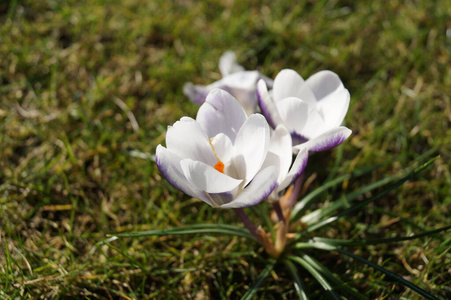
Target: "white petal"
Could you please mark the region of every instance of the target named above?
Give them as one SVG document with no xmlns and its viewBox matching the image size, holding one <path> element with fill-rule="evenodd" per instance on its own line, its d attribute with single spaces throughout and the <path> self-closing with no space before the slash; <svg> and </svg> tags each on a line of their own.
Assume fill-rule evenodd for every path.
<svg viewBox="0 0 451 300">
<path fill-rule="evenodd" d="M 312 151 L 317 152 L 331 149 L 339 145 L 345 141 L 349 137 L 352 132 L 350 129 L 340 126 L 342 127 L 335 128 L 326 132 L 315 138 L 310 140 L 307 142 L 297 146 L 293 147 L 293 151 L 295 152 L 299 151 L 300 148 L 304 147 L 308 149 L 308 151 Z"/>
<path fill-rule="evenodd" d="M 289 169 L 292 162 L 292 145 L 291 136 L 287 129 L 283 125 L 279 125 L 272 133 L 269 146 L 267 155 L 263 164 L 262 168 L 272 165 L 276 166 L 279 171 L 278 176 L 277 182 L 281 183 L 287 175 Z"/>
<path fill-rule="evenodd" d="M 221 57 L 219 61 L 219 68 L 222 75 L 224 77 L 233 73 L 244 71 L 244 67 L 243 67 L 237 63 L 235 53 L 232 51 L 226 51 Z"/>
<path fill-rule="evenodd" d="M 260 79 L 257 85 L 257 93 L 258 103 L 263 115 L 265 116 L 270 126 L 274 128 L 279 124 L 283 124 L 283 122 L 276 105 L 273 99 L 270 95 L 268 91 L 267 86 L 263 79 Z"/>
<path fill-rule="evenodd" d="M 256 85 L 260 75 L 257 71 L 244 71 L 242 72 L 234 73 L 225 77 L 221 80 L 211 85 L 211 89 L 215 88 L 219 88 L 224 90 L 230 93 L 242 106 L 245 110 L 248 115 L 254 113 L 257 105 Z"/>
<path fill-rule="evenodd" d="M 225 77 L 221 80 L 221 84 L 227 88 L 225 89 L 239 89 L 243 90 L 256 91 L 256 85 L 259 79 L 260 75 L 258 71 L 241 71 L 243 72 L 234 73 Z"/>
<path fill-rule="evenodd" d="M 255 205 L 267 198 L 271 193 L 277 185 L 277 172 L 274 166 L 269 167 L 264 169 L 257 173 L 250 184 L 231 202 L 220 206 L 223 208 L 233 208 L 246 207 L 250 206 Z"/>
<path fill-rule="evenodd" d="M 284 124 L 290 132 L 295 132 L 301 134 L 303 131 L 309 116 L 309 110 L 311 110 L 311 106 L 304 101 L 298 98 L 293 97 L 289 97 L 277 102 L 276 101 L 276 105 Z"/>
<path fill-rule="evenodd" d="M 234 152 L 232 162 L 236 172 L 236 178 L 240 178 L 244 179 L 244 186 L 246 186 L 260 169 L 264 161 L 270 141 L 269 126 L 265 118 L 259 114 L 252 114 L 243 125 L 237 135 L 234 145 Z"/>
<path fill-rule="evenodd" d="M 331 129 L 340 125 L 343 121 L 345 117 L 348 110 L 350 100 L 350 96 L 348 90 L 343 88 L 333 93 L 328 95 L 317 103 L 318 110 L 322 112 L 323 116 L 328 128 Z"/>
<path fill-rule="evenodd" d="M 318 111 L 316 105 L 308 105 L 307 119 L 303 128 L 299 132 L 301 136 L 310 139 L 314 138 L 320 135 L 329 129 L 320 111 Z"/>
<path fill-rule="evenodd" d="M 219 89 L 213 89 L 208 95 L 206 101 L 199 109 L 196 120 L 207 134 L 209 138 L 213 137 L 220 133 L 224 133 L 231 139 L 232 143 L 235 141 L 236 135 L 241 127 L 247 119 L 246 113 L 236 99 L 227 92 Z"/>
<path fill-rule="evenodd" d="M 208 193 L 219 193 L 230 192 L 240 185 L 240 183 L 243 181 L 235 179 L 216 170 L 211 166 L 199 161 L 194 161 L 190 159 L 183 159 L 180 163 L 182 169 L 185 176 L 190 183 L 199 189 Z"/>
<path fill-rule="evenodd" d="M 297 155 L 295 160 L 289 172 L 283 181 L 279 186 L 277 190 L 280 191 L 284 190 L 286 188 L 295 180 L 301 175 L 305 168 L 307 164 L 308 160 L 308 153 L 307 148 L 303 147 L 305 148 L 300 148 L 300 150 Z"/>
<path fill-rule="evenodd" d="M 216 153 L 219 158 L 224 164 L 226 166 L 229 164 L 231 159 L 233 155 L 233 151 L 234 151 L 233 145 L 229 137 L 222 133 L 220 133 L 213 138 L 211 139 L 211 143 Z"/>
<path fill-rule="evenodd" d="M 194 120 L 188 117 L 183 117 L 172 126 L 169 126 L 166 136 L 166 147 L 178 155 L 183 158 L 189 158 L 198 161 L 204 162 L 210 165 L 214 165 L 217 161 L 212 148 L 206 135 L 202 130 L 199 124 Z"/>
<path fill-rule="evenodd" d="M 257 99 L 256 90 L 252 90 L 233 88 L 231 88 L 226 91 L 228 91 L 236 98 L 243 108 L 248 116 L 256 112 L 257 104 Z"/>
<path fill-rule="evenodd" d="M 316 98 L 310 88 L 299 74 L 293 70 L 289 69 L 285 69 L 279 72 L 274 81 L 273 96 L 276 102 L 288 97 L 296 97 L 301 99 L 308 103 L 312 104 L 316 102 Z"/>
<path fill-rule="evenodd" d="M 338 75 L 333 72 L 328 70 L 324 70 L 317 73 L 313 75 L 306 80 L 306 84 L 308 85 L 314 94 L 317 100 L 320 101 L 328 95 L 340 90 L 344 88 L 344 87 Z"/>
<path fill-rule="evenodd" d="M 205 195 L 205 194 L 194 186 L 188 181 L 184 175 L 180 165 L 180 157 L 170 151 L 162 146 L 158 144 L 156 151 L 156 160 L 157 166 L 162 174 L 171 185 L 192 197 L 197 198 L 202 200 L 208 204 L 214 206 Z"/>
</svg>

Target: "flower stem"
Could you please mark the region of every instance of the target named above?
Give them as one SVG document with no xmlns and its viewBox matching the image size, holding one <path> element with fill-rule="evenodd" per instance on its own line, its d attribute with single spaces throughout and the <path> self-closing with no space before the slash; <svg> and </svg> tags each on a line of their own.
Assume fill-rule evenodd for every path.
<svg viewBox="0 0 451 300">
<path fill-rule="evenodd" d="M 256 239 L 260 242 L 261 242 L 261 239 L 259 233 L 258 235 L 258 230 L 256 226 L 254 225 L 245 212 L 243 208 L 235 208 L 234 210 L 237 215 L 243 223 L 245 226 Z"/>
<path fill-rule="evenodd" d="M 277 215 L 279 221 L 285 223 L 286 223 L 286 220 L 284 215 L 279 201 L 273 203 L 273 208 Z"/>
<path fill-rule="evenodd" d="M 304 174 L 303 174 L 297 179 L 296 179 L 292 193 L 290 196 L 289 201 L 288 199 L 287 207 L 291 209 L 296 203 L 297 198 L 301 189 L 303 182 Z"/>
</svg>

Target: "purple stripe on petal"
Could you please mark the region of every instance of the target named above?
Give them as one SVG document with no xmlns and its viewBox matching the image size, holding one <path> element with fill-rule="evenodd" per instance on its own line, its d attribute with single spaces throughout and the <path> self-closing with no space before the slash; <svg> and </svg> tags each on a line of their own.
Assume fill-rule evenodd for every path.
<svg viewBox="0 0 451 300">
<path fill-rule="evenodd" d="M 349 136 L 351 134 L 351 130 L 350 130 L 346 128 L 348 130 L 341 130 L 336 132 L 332 134 L 325 134 L 324 136 L 320 136 L 317 138 L 313 139 L 308 142 L 304 144 L 308 149 L 310 151 L 316 152 L 328 150 L 333 148 L 339 145 L 345 141 Z"/>
<path fill-rule="evenodd" d="M 298 133 L 294 131 L 293 131 L 291 132 L 290 132 L 292 139 L 292 144 L 295 145 L 301 144 L 307 142 L 308 140 L 307 138 Z"/>
<path fill-rule="evenodd" d="M 267 191 L 254 201 L 243 206 L 241 207 L 248 207 L 253 206 L 261 202 L 267 198 L 269 197 L 269 196 L 275 189 L 278 185 L 277 182 L 274 182 Z"/>
<path fill-rule="evenodd" d="M 170 174 L 173 173 L 179 173 L 170 165 L 166 163 L 168 162 L 162 162 L 159 155 L 156 155 L 156 163 L 158 168 L 160 172 L 167 181 L 175 188 L 187 194 L 191 194 L 181 185 L 177 184 L 177 183 Z M 179 175 L 182 176 L 181 172 Z"/>
<path fill-rule="evenodd" d="M 265 117 L 268 123 L 271 127 L 275 129 L 277 125 L 272 117 L 271 113 L 265 102 L 263 101 L 262 96 L 257 88 L 257 97 L 258 103 L 262 113 Z"/>
<path fill-rule="evenodd" d="M 308 152 L 306 156 L 296 171 L 290 183 L 291 184 L 302 174 L 306 167 L 308 162 Z"/>
<path fill-rule="evenodd" d="M 277 186 L 277 169 L 273 166 L 269 166 L 258 173 L 254 178 L 241 192 L 234 200 L 229 203 L 222 205 L 221 208 L 235 208 L 246 207 L 250 206 L 255 205 L 267 198 Z"/>
</svg>

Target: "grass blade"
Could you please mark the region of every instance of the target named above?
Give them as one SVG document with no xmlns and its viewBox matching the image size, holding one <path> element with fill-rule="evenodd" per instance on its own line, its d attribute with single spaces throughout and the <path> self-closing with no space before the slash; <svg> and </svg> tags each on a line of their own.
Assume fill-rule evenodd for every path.
<svg viewBox="0 0 451 300">
<path fill-rule="evenodd" d="M 255 240 L 251 233 L 245 228 L 240 227 L 232 225 L 222 224 L 196 224 L 187 226 L 164 229 L 151 230 L 128 233 L 111 234 L 108 236 L 125 237 L 133 237 L 156 236 L 179 235 L 202 234 L 221 234 L 244 237 L 250 239 Z"/>
<path fill-rule="evenodd" d="M 308 298 L 304 291 L 304 288 L 298 272 L 296 266 L 289 260 L 287 259 L 283 261 L 292 276 L 294 283 L 295 289 L 298 295 L 300 300 L 308 300 Z"/>
<path fill-rule="evenodd" d="M 294 262 L 297 263 L 307 270 L 319 283 L 324 289 L 333 299 L 337 299 L 338 300 L 340 299 L 333 290 L 332 286 L 329 283 L 322 275 L 321 273 L 316 270 L 313 266 L 302 257 L 296 256 L 289 256 L 288 258 Z"/>
<path fill-rule="evenodd" d="M 386 177 L 378 181 L 350 193 L 346 195 L 335 201 L 325 208 L 321 208 L 310 213 L 301 218 L 301 222 L 308 224 L 311 224 L 317 222 L 322 218 L 341 208 L 351 206 L 351 202 L 360 196 L 382 186 L 383 186 L 399 178 L 400 178 L 399 174 L 394 176 Z"/>
<path fill-rule="evenodd" d="M 358 203 L 356 203 L 349 208 L 329 218 L 323 220 L 313 225 L 308 227 L 304 232 L 311 232 L 320 228 L 335 221 L 341 217 L 349 214 L 357 210 L 358 210 L 372 202 L 373 202 L 381 198 L 387 194 L 391 191 L 397 188 L 403 184 L 408 180 L 414 177 L 434 162 L 438 157 L 435 157 L 414 170 L 415 171 L 410 172 L 406 175 L 381 192 L 372 197 Z"/>
<path fill-rule="evenodd" d="M 381 167 L 383 165 L 378 165 L 359 170 L 352 173 L 343 175 L 337 178 L 322 185 L 307 195 L 303 198 L 293 207 L 291 215 L 291 222 L 298 221 L 305 211 L 313 202 L 318 196 L 330 188 L 331 188 L 348 179 L 353 178 L 359 177 L 369 173 Z"/>
<path fill-rule="evenodd" d="M 342 240 L 336 239 L 322 238 L 316 237 L 311 240 L 316 243 L 316 242 L 328 244 L 334 246 L 360 246 L 387 243 L 399 242 L 416 239 L 421 237 L 428 236 L 444 231 L 451 229 L 451 225 L 432 230 L 423 232 L 418 234 L 404 237 L 384 238 L 380 239 L 368 240 L 361 240 L 357 241 L 349 240 Z"/>
<path fill-rule="evenodd" d="M 249 289 L 241 299 L 243 300 L 247 300 L 254 299 L 253 297 L 254 297 L 259 287 L 263 284 L 264 280 L 268 277 L 270 273 L 273 269 L 275 262 L 276 261 L 271 261 L 260 274 L 253 286 Z"/>
<path fill-rule="evenodd" d="M 344 292 L 347 293 L 352 296 L 352 299 L 367 300 L 368 298 L 362 294 L 357 291 L 349 285 L 338 278 L 332 273 L 324 266 L 315 259 L 307 254 L 303 254 L 303 258 L 314 268 L 319 272 L 326 277 L 332 282 L 334 283 L 337 288 L 343 289 Z"/>
<path fill-rule="evenodd" d="M 366 264 L 371 267 L 383 273 L 392 279 L 399 282 L 400 283 L 416 292 L 427 299 L 433 300 L 437 300 L 439 299 L 422 289 L 416 285 L 406 280 L 400 276 L 396 274 L 391 272 L 384 268 L 376 264 L 369 261 L 362 257 L 342 249 L 336 249 L 336 251 L 352 258 Z"/>
</svg>

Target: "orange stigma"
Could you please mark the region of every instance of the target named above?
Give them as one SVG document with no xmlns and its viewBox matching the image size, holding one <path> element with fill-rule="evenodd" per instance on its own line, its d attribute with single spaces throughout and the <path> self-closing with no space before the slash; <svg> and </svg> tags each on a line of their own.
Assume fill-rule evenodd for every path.
<svg viewBox="0 0 451 300">
<path fill-rule="evenodd" d="M 215 165 L 214 168 L 221 173 L 224 173 L 224 163 L 221 161 L 216 153 L 215 149 L 212 143 L 214 138 L 215 137 L 211 137 L 209 142 L 212 148 L 214 155 L 218 161 Z"/>
<path fill-rule="evenodd" d="M 215 164 L 214 168 L 221 173 L 224 173 L 224 165 L 220 160 Z"/>
</svg>

